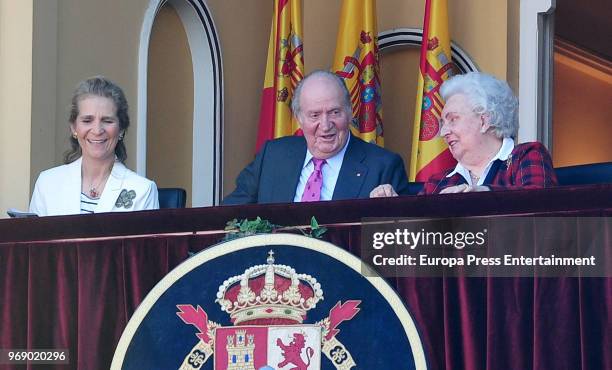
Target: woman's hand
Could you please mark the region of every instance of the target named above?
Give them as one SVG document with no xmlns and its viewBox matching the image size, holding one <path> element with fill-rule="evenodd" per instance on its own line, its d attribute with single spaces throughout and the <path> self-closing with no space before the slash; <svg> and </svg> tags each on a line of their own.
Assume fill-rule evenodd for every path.
<svg viewBox="0 0 612 370">
<path fill-rule="evenodd" d="M 454 186 L 453 186 L 446 188 L 441 191 L 440 190 L 440 194 L 462 193 L 473 192 L 477 192 L 490 191 L 490 188 L 486 186 L 479 185 L 473 186 L 471 186 L 467 184 L 462 184 Z"/>
<path fill-rule="evenodd" d="M 382 184 L 373 189 L 370 193 L 370 198 L 385 197 L 393 197 L 398 196 L 392 185 L 388 184 Z"/>
</svg>

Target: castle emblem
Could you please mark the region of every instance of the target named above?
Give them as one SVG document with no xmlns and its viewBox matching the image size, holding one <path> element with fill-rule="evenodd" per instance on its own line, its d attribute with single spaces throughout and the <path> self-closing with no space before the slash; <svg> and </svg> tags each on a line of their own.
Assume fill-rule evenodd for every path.
<svg viewBox="0 0 612 370">
<path fill-rule="evenodd" d="M 291 266 L 275 264 L 274 252 L 270 251 L 265 264 L 249 267 L 240 275 L 234 276 L 224 281 L 219 288 L 216 300 L 222 311 L 228 313 L 233 326 L 223 326 L 208 320 L 208 316 L 200 306 L 178 305 L 177 315 L 183 322 L 196 328 L 198 341 L 184 360 L 179 370 L 198 370 L 213 355 L 215 370 L 257 370 L 271 368 L 285 370 L 320 370 L 323 353 L 337 369 L 347 370 L 357 366 L 350 353 L 337 337 L 339 323 L 351 320 L 359 311 L 360 300 L 350 300 L 343 303 L 338 301 L 330 311 L 329 316 L 315 323 L 307 324 L 307 313 L 323 299 L 323 291 L 319 282 L 313 276 L 297 273 Z"/>
<path fill-rule="evenodd" d="M 235 335 L 230 335 L 226 336 L 227 341 L 226 350 L 228 355 L 226 368 L 229 370 L 255 370 L 253 361 L 255 344 L 254 343 L 254 335 L 251 334 L 247 335 L 245 330 L 237 330 Z"/>
</svg>

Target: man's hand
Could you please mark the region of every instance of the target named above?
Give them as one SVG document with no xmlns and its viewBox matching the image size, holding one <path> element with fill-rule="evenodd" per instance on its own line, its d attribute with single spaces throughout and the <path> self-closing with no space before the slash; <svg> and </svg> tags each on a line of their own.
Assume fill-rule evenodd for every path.
<svg viewBox="0 0 612 370">
<path fill-rule="evenodd" d="M 462 184 L 454 186 L 453 186 L 446 188 L 441 191 L 440 190 L 440 194 L 462 193 L 473 192 L 477 192 L 490 191 L 490 188 L 486 186 L 479 185 L 475 186 L 470 186 L 466 184 Z"/>
<path fill-rule="evenodd" d="M 384 185 L 380 185 L 373 189 L 370 193 L 370 198 L 385 197 L 394 197 L 399 195 L 396 192 L 390 184 L 382 184 Z"/>
</svg>

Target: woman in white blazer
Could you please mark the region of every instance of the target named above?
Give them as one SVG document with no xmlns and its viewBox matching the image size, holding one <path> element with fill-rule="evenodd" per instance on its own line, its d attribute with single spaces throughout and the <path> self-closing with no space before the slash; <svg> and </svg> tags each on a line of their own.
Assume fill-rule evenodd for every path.
<svg viewBox="0 0 612 370">
<path fill-rule="evenodd" d="M 143 210 L 159 208 L 158 193 L 155 183 L 134 173 L 123 164 L 127 156 L 123 139 L 129 125 L 128 106 L 125 96 L 120 87 L 104 77 L 94 77 L 81 82 L 73 94 L 70 114 L 71 148 L 65 155 L 65 164 L 42 172 L 37 179 L 30 204 L 30 212 L 43 216 Z"/>
</svg>

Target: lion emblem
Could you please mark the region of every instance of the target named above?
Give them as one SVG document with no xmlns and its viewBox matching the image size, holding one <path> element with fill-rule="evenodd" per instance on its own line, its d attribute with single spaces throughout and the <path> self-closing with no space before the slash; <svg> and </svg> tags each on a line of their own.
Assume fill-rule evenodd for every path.
<svg viewBox="0 0 612 370">
<path fill-rule="evenodd" d="M 289 369 L 290 370 L 307 370 L 310 364 L 311 358 L 314 354 L 314 350 L 311 346 L 306 348 L 306 352 L 307 362 L 304 362 L 301 356 L 302 351 L 305 346 L 305 339 L 303 334 L 299 333 L 293 333 L 293 340 L 286 346 L 279 337 L 276 342 L 283 352 L 282 355 L 284 360 L 276 365 L 281 368 L 290 364 L 296 366 Z"/>
</svg>

